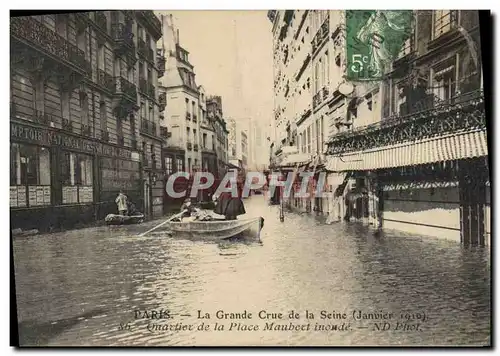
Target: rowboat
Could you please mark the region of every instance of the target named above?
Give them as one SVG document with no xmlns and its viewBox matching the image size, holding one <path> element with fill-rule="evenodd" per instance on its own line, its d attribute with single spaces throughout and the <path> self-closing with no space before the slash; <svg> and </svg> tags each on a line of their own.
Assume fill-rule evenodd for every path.
<svg viewBox="0 0 500 356">
<path fill-rule="evenodd" d="M 135 224 L 139 224 L 143 222 L 144 220 L 144 216 L 143 214 L 139 214 L 131 216 L 123 215 L 112 214 L 108 214 L 105 218 L 105 223 L 109 225 L 122 225 Z"/>
<path fill-rule="evenodd" d="M 261 217 L 238 220 L 226 220 L 218 219 L 207 221 L 174 221 L 167 223 L 164 229 L 176 236 L 180 236 L 192 239 L 213 240 L 221 240 L 239 236 L 253 238 L 260 240 L 260 232 L 264 224 L 264 219 Z"/>
</svg>

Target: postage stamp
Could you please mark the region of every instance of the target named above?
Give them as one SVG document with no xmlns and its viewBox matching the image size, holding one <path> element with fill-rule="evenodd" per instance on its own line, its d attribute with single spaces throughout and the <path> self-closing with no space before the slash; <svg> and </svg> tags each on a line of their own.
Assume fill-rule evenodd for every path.
<svg viewBox="0 0 500 356">
<path fill-rule="evenodd" d="M 411 35 L 413 10 L 346 10 L 346 50 L 347 64 L 346 77 L 351 80 L 359 81 L 374 80 L 380 80 L 388 66 L 399 52 L 404 43 Z"/>
</svg>

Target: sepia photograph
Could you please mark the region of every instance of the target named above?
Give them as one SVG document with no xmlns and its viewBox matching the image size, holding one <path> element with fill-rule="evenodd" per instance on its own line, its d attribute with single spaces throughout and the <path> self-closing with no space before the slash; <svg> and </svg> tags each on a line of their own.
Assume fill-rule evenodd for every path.
<svg viewBox="0 0 500 356">
<path fill-rule="evenodd" d="M 43 347 L 482 347 L 492 347 L 491 255 L 492 151 L 492 16 L 490 10 L 379 10 L 319 9 L 280 10 L 47 10 L 11 11 L 9 28 L 10 52 L 10 167 L 11 347 Z"/>
</svg>

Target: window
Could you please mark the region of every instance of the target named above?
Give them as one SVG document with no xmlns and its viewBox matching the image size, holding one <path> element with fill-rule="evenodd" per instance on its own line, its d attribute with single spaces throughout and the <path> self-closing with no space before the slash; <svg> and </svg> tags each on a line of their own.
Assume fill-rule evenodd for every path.
<svg viewBox="0 0 500 356">
<path fill-rule="evenodd" d="M 323 153 L 324 145 L 324 118 L 325 117 L 321 116 L 320 121 L 320 140 L 321 138 L 320 147 L 320 153 Z"/>
<path fill-rule="evenodd" d="M 177 158 L 177 161 L 176 166 L 177 172 L 180 172 L 184 170 L 184 160 L 181 158 Z"/>
<path fill-rule="evenodd" d="M 319 63 L 316 63 L 314 69 L 314 81 L 313 85 L 314 89 L 314 94 L 316 94 L 319 90 L 320 89 L 319 84 Z"/>
<path fill-rule="evenodd" d="M 44 147 L 14 143 L 10 143 L 10 207 L 26 207 L 46 205 L 51 205 L 51 191 L 50 150 Z"/>
<path fill-rule="evenodd" d="M 187 98 L 185 99 L 186 107 L 186 113 L 189 113 L 189 99 Z"/>
<path fill-rule="evenodd" d="M 101 129 L 103 130 L 107 130 L 107 113 L 106 104 L 103 100 L 100 105 L 100 119 Z"/>
<path fill-rule="evenodd" d="M 194 144 L 197 144 L 197 130 L 195 129 L 193 129 L 193 140 Z"/>
<path fill-rule="evenodd" d="M 70 117 L 70 93 L 69 92 L 62 89 L 61 89 L 60 93 L 61 111 L 61 116 L 62 118 L 68 120 L 70 123 L 71 118 Z"/>
<path fill-rule="evenodd" d="M 202 147 L 205 148 L 207 147 L 207 134 L 205 133 L 203 133 L 203 138 Z"/>
<path fill-rule="evenodd" d="M 186 129 L 186 136 L 187 142 L 190 142 L 190 129 L 188 126 Z"/>
<path fill-rule="evenodd" d="M 192 110 L 191 112 L 193 116 L 196 115 L 196 105 L 194 101 L 192 101 Z"/>
<path fill-rule="evenodd" d="M 104 44 L 99 44 L 98 46 L 97 55 L 98 69 L 105 71 L 105 48 Z"/>
<path fill-rule="evenodd" d="M 307 149 L 306 153 L 311 153 L 311 129 L 310 125 L 307 129 Z"/>
<path fill-rule="evenodd" d="M 212 135 L 212 150 L 215 151 L 215 137 L 216 136 Z M 235 153 L 234 154 L 235 156 Z"/>
<path fill-rule="evenodd" d="M 38 108 L 36 100 L 37 94 L 35 88 L 30 81 L 25 76 L 15 72 L 12 76 L 11 87 L 11 99 L 14 105 L 13 109 L 15 112 L 11 113 L 16 116 L 27 119 L 32 117 L 34 113 L 34 110 Z M 43 99 L 40 103 L 43 110 Z"/>
<path fill-rule="evenodd" d="M 165 167 L 166 173 L 167 175 L 171 175 L 173 172 L 173 161 L 172 157 L 165 157 Z"/>
<path fill-rule="evenodd" d="M 458 10 L 433 10 L 433 39 L 437 38 L 451 30 L 458 22 Z"/>
<path fill-rule="evenodd" d="M 188 167 L 188 172 L 191 172 L 191 158 L 188 158 L 188 166 L 187 169 Z"/>
<path fill-rule="evenodd" d="M 442 101 L 450 101 L 455 95 L 455 66 L 451 65 L 440 70 L 434 69 L 434 76 L 433 86 L 435 95 Z"/>
<path fill-rule="evenodd" d="M 62 203 L 67 204 L 84 203 L 93 201 L 93 177 L 92 156 L 88 155 L 64 151 L 63 150 L 60 163 L 61 169 L 60 176 L 60 180 L 62 184 Z"/>
<path fill-rule="evenodd" d="M 88 114 L 89 110 L 88 105 L 88 97 L 86 93 L 84 94 L 86 95 L 81 95 L 79 100 L 80 112 L 81 124 L 84 125 L 88 125 Z"/>
<path fill-rule="evenodd" d="M 330 69 L 329 62 L 329 54 L 327 50 L 325 53 L 325 59 L 324 63 L 325 71 L 325 85 L 329 86 L 328 85 L 330 84 L 330 80 L 329 67 Z"/>
<path fill-rule="evenodd" d="M 321 138 L 320 121 L 321 120 L 317 119 L 316 124 L 316 128 L 317 142 L 316 149 L 317 153 L 321 153 L 321 146 L 322 142 Z"/>
</svg>

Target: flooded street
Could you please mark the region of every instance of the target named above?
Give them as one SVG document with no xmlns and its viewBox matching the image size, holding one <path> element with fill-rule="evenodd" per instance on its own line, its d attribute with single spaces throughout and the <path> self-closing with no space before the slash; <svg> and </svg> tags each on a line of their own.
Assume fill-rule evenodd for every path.
<svg viewBox="0 0 500 356">
<path fill-rule="evenodd" d="M 140 238 L 132 237 L 156 224 L 151 222 L 125 228 L 103 227 L 15 239 L 14 250 L 20 345 L 88 346 L 255 345 L 421 345 L 487 345 L 490 337 L 490 258 L 488 248 L 464 249 L 454 242 L 389 233 L 377 237 L 366 227 L 340 223 L 327 226 L 308 215 L 286 214 L 284 223 L 279 222 L 277 206 L 268 206 L 261 195 L 245 200 L 248 216 L 262 215 L 266 219 L 261 244 L 250 241 L 214 242 L 190 241 L 156 234 Z M 365 313 L 394 313 L 390 330 L 376 330 L 372 320 L 353 320 L 355 310 Z M 309 330 L 263 330 L 267 322 L 290 325 L 289 313 L 292 309 L 301 316 L 292 322 L 298 325 L 311 324 Z M 165 310 L 173 319 L 152 320 L 136 318 L 138 311 Z M 215 315 L 219 309 L 227 313 L 252 313 L 253 319 L 238 320 L 218 319 Z M 313 330 L 316 324 L 350 324 L 348 330 Z M 261 310 L 274 314 L 284 313 L 284 320 L 262 320 L 257 316 Z M 403 320 L 421 324 L 416 330 L 394 330 L 398 321 L 403 326 Z M 337 315 L 345 313 L 348 318 L 340 320 L 320 320 L 321 310 Z M 231 323 L 258 326 L 260 330 L 244 331 L 235 325 L 229 330 Z M 198 319 L 198 310 L 209 314 L 211 319 Z M 196 330 L 202 322 L 211 328 L 207 331 Z M 215 323 L 225 326 L 225 331 L 213 330 Z M 305 319 L 306 309 L 316 319 Z M 178 325 L 176 331 L 160 325 Z"/>
</svg>

